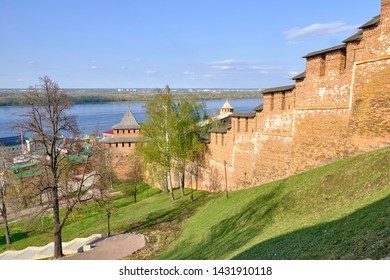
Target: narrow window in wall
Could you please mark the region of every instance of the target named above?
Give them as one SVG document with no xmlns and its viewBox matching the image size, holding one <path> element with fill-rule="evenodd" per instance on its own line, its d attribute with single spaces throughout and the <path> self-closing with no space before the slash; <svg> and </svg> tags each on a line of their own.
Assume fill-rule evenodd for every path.
<svg viewBox="0 0 390 280">
<path fill-rule="evenodd" d="M 218 135 L 219 134 L 215 133 L 215 144 L 218 145 Z"/>
<path fill-rule="evenodd" d="M 325 76 L 326 68 L 326 54 L 322 54 L 320 58 L 320 74 L 321 78 L 323 76 Z"/>
<path fill-rule="evenodd" d="M 117 134 L 119 134 L 119 128 L 117 131 Z"/>
<path fill-rule="evenodd" d="M 248 132 L 248 118 L 245 118 L 245 132 Z"/>
<path fill-rule="evenodd" d="M 271 94 L 270 105 L 270 109 L 271 111 L 274 110 L 274 93 Z"/>
<path fill-rule="evenodd" d="M 124 128 L 122 131 L 123 135 L 125 132 Z"/>
<path fill-rule="evenodd" d="M 240 131 L 240 118 L 238 118 L 236 119 L 237 125 L 237 131 Z"/>
<path fill-rule="evenodd" d="M 126 131 L 129 133 L 130 133 L 130 130 Z"/>
<path fill-rule="evenodd" d="M 118 148 L 118 143 L 115 143 L 116 148 Z"/>
<path fill-rule="evenodd" d="M 122 147 L 126 146 L 124 145 L 125 143 L 123 141 L 122 146 Z"/>
<path fill-rule="evenodd" d="M 341 51 L 340 64 L 340 72 L 341 74 L 345 73 L 346 65 L 346 51 L 345 49 Z"/>
<path fill-rule="evenodd" d="M 224 143 L 224 134 L 221 134 L 221 144 L 223 147 Z"/>
<path fill-rule="evenodd" d="M 128 143 L 128 147 L 131 147 L 131 143 Z"/>
<path fill-rule="evenodd" d="M 286 96 L 285 92 L 283 93 L 282 94 L 282 99 L 281 110 L 285 110 L 286 106 Z"/>
</svg>

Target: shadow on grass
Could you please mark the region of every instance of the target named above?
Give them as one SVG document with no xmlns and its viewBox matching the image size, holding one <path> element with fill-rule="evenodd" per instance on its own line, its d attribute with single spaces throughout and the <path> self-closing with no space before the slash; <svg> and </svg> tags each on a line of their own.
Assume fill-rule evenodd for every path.
<svg viewBox="0 0 390 280">
<path fill-rule="evenodd" d="M 132 224 L 126 231 L 127 232 L 147 230 L 158 227 L 160 225 L 168 223 L 179 223 L 181 222 L 190 216 L 200 207 L 204 205 L 207 201 L 205 194 L 198 194 L 199 196 L 196 200 L 192 202 L 188 200 L 188 196 L 187 195 L 182 198 L 176 199 L 174 203 L 171 208 L 164 211 L 156 211 L 148 214 L 148 216 L 141 222 Z"/>
<path fill-rule="evenodd" d="M 11 238 L 12 242 L 15 242 L 23 239 L 28 237 L 28 233 L 26 232 L 20 232 L 12 233 L 11 231 Z M 1 235 L 0 238 L 0 245 L 4 245 L 6 244 L 6 240 L 5 235 Z"/>
<path fill-rule="evenodd" d="M 181 250 L 173 250 L 162 256 L 162 258 L 173 259 L 223 259 L 227 255 L 242 246 L 243 242 L 249 241 L 257 236 L 261 232 L 265 225 L 269 224 L 272 220 L 277 206 L 283 198 L 279 189 L 277 187 L 275 190 L 265 195 L 256 198 L 249 203 L 245 209 L 238 214 L 223 220 L 217 225 L 212 227 L 210 235 L 204 237 L 203 241 L 195 245 L 183 246 L 178 246 Z M 190 244 L 190 241 L 185 240 L 181 242 Z M 186 248 L 186 250 L 181 249 Z"/>
<path fill-rule="evenodd" d="M 379 259 L 390 256 L 390 196 L 388 196 L 339 220 L 300 230 L 265 241 L 258 244 L 236 256 L 234 259 L 275 259 L 279 260 L 284 259 L 297 259 L 301 260 L 314 259 Z"/>
</svg>

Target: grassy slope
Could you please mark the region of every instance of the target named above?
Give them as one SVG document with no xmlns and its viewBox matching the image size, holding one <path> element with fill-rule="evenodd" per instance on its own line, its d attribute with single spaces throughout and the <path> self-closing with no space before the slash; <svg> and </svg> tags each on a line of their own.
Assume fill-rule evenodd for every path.
<svg viewBox="0 0 390 280">
<path fill-rule="evenodd" d="M 213 194 L 202 192 L 195 192 L 196 202 L 191 202 L 188 195 L 171 203 L 166 193 L 159 193 L 154 189 L 145 189 L 138 196 L 141 201 L 136 204 L 131 203 L 132 197 L 120 195 L 113 197 L 111 208 L 111 230 L 113 234 L 122 232 L 133 231 L 146 234 L 150 241 L 147 247 L 129 258 L 144 259 L 304 259 L 347 259 L 382 258 L 390 254 L 390 148 L 384 149 L 341 161 L 322 167 L 276 182 L 245 190 L 230 193 L 227 200 L 224 194 Z M 19 249 L 35 245 L 43 245 L 52 241 L 51 219 L 47 217 L 26 228 L 26 221 L 14 221 L 11 227 L 14 243 L 10 246 L 5 245 L 5 239 L 1 229 L 0 233 L 0 252 L 11 249 Z M 63 231 L 64 241 L 93 234 L 106 232 L 106 223 L 105 208 L 100 208 L 89 204 L 73 214 Z M 125 192 L 120 185 L 114 192 Z"/>
<path fill-rule="evenodd" d="M 192 215 L 215 195 L 204 192 L 194 192 L 196 199 L 196 203 L 191 202 L 189 194 L 183 198 L 181 198 L 178 190 L 175 191 L 176 200 L 172 203 L 169 198 L 167 193 L 163 193 L 158 189 L 144 187 L 139 189 L 137 197 L 138 202 L 134 205 L 133 198 L 129 193 L 129 187 L 124 183 L 115 187 L 113 194 L 108 205 L 111 213 L 111 233 L 116 234 L 126 232 L 143 232 L 149 237 L 149 247 L 139 254 L 140 258 L 153 258 L 156 254 L 160 254 L 176 240 L 181 228 L 183 221 Z M 9 246 L 6 245 L 5 238 L 3 231 L 3 223 L 0 223 L 0 253 L 7 250 L 20 250 L 30 246 L 42 246 L 53 241 L 52 226 L 52 220 L 50 216 L 39 218 L 32 223 L 27 216 L 11 222 L 11 232 L 13 243 Z M 105 214 L 106 206 L 102 206 L 92 203 L 87 203 L 78 208 L 78 210 L 73 212 L 63 228 L 62 236 L 64 243 L 78 237 L 86 237 L 98 233 L 107 233 L 107 218 Z"/>
<path fill-rule="evenodd" d="M 170 250 L 161 255 L 159 259 L 363 259 L 367 258 L 378 259 L 390 255 L 390 147 L 344 160 L 325 166 L 276 182 L 245 190 L 232 193 L 227 200 L 223 195 L 199 211 L 189 219 L 182 236 Z"/>
</svg>

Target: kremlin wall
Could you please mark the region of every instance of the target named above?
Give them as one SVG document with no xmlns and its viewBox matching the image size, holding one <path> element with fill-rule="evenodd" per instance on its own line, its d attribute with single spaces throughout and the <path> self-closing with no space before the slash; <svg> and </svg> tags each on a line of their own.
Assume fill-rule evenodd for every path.
<svg viewBox="0 0 390 280">
<path fill-rule="evenodd" d="M 186 174 L 187 186 L 194 185 L 198 189 L 210 191 L 224 191 L 227 185 L 229 190 L 242 189 L 277 180 L 341 159 L 390 145 L 390 0 L 382 0 L 380 15 L 360 27 L 359 32 L 343 41 L 341 45 L 310 53 L 304 56 L 306 60 L 306 71 L 293 78 L 295 84 L 262 90 L 263 104 L 246 113 L 235 112 L 228 100 L 223 106 L 218 117 L 220 125 L 210 130 L 210 138 L 205 143 L 205 154 L 200 162 L 189 164 L 187 169 L 193 174 Z M 103 140 L 113 153 L 119 177 L 124 178 L 129 161 L 127 157 L 134 150 L 135 144 L 142 140 L 139 136 L 139 125 L 129 110 L 119 124 L 113 127 L 113 134 Z"/>
<path fill-rule="evenodd" d="M 226 174 L 229 190 L 241 189 L 273 181 L 347 157 L 390 145 L 390 0 L 382 0 L 381 14 L 360 27 L 360 31 L 346 40 L 339 46 L 311 53 L 306 55 L 306 71 L 292 79 L 296 84 L 267 89 L 262 92 L 264 99 L 263 106 L 258 106 L 253 113 L 231 113 L 230 119 L 224 127 L 210 130 L 210 140 L 207 144 L 206 154 L 199 168 L 197 185 L 199 189 L 215 191 L 225 190 L 225 160 L 226 162 Z"/>
</svg>

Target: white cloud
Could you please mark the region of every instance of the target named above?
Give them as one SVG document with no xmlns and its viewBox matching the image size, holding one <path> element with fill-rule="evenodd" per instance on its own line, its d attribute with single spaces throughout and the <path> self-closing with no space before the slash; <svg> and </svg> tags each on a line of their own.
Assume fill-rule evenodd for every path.
<svg viewBox="0 0 390 280">
<path fill-rule="evenodd" d="M 213 65 L 212 68 L 222 70 L 226 70 L 234 68 L 232 66 L 224 65 Z"/>
<path fill-rule="evenodd" d="M 302 38 L 319 37 L 326 37 L 333 36 L 344 33 L 349 32 L 355 31 L 358 27 L 358 25 L 347 25 L 342 22 L 332 22 L 330 23 L 318 24 L 314 24 L 301 28 L 295 28 L 285 31 L 282 33 L 286 38 L 290 40 L 289 42 L 296 42 L 290 39 Z"/>
<path fill-rule="evenodd" d="M 96 69 L 99 68 L 95 65 L 92 65 L 91 64 L 90 69 Z"/>
<path fill-rule="evenodd" d="M 232 59 L 227 59 L 225 60 L 212 62 L 215 64 L 234 64 L 239 63 L 239 61 Z"/>
<path fill-rule="evenodd" d="M 158 71 L 152 70 L 147 70 L 145 73 L 149 75 L 152 74 L 156 73 Z"/>
</svg>

